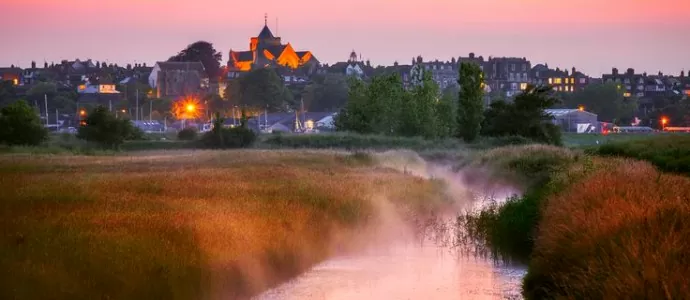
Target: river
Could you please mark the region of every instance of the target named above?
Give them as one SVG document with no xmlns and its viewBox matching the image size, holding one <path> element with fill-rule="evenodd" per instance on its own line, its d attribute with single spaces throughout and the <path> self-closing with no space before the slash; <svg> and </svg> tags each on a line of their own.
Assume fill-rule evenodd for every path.
<svg viewBox="0 0 690 300">
<path fill-rule="evenodd" d="M 489 258 L 465 251 L 473 247 L 457 247 L 457 228 L 453 221 L 457 215 L 457 210 L 439 218 L 442 222 L 435 221 L 432 229 L 412 232 L 406 229 L 397 215 L 389 213 L 382 215 L 381 231 L 368 247 L 354 253 L 333 257 L 295 278 L 253 298 L 257 300 L 290 299 L 321 299 L 336 300 L 355 299 L 359 300 L 382 299 L 520 299 L 521 282 L 527 270 L 523 266 L 498 263 Z M 457 173 L 423 164 L 420 168 L 415 169 L 409 166 L 389 165 L 418 176 L 429 178 L 441 178 L 449 183 L 450 192 L 458 199 L 467 199 L 467 184 L 456 184 L 462 180 Z M 483 186 L 482 191 L 472 190 L 472 200 L 458 201 L 465 207 L 478 208 L 484 205 L 487 198 L 503 199 L 515 191 Z M 393 211 L 384 204 L 379 210 L 383 212 Z"/>
</svg>

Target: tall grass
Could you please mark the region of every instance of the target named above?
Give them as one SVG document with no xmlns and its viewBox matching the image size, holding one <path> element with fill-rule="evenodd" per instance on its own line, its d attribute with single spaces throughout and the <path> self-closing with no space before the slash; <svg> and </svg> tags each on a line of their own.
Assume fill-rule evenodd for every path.
<svg viewBox="0 0 690 300">
<path fill-rule="evenodd" d="M 244 299 L 289 278 L 338 251 L 347 250 L 353 238 L 374 216 L 369 197 L 383 193 L 402 207 L 433 207 L 442 197 L 437 184 L 378 167 L 364 154 L 346 156 L 333 152 L 241 151 L 150 152 L 133 156 L 46 156 L 0 155 L 0 299 Z"/>
<path fill-rule="evenodd" d="M 493 256 L 509 260 L 527 262 L 532 252 L 541 214 L 541 209 L 545 204 L 545 199 L 551 194 L 556 192 L 570 180 L 557 176 L 576 162 L 587 160 L 580 153 L 557 147 L 541 145 L 530 145 L 499 148 L 488 152 L 476 159 L 472 167 L 476 168 L 481 167 L 492 169 L 494 176 L 508 178 L 516 182 L 521 182 L 525 192 L 521 195 L 515 195 L 503 203 L 495 202 L 484 208 L 479 213 L 469 212 L 460 217 L 460 221 L 469 232 L 470 236 L 484 242 Z"/>
<path fill-rule="evenodd" d="M 690 269 L 690 211 L 690 178 L 663 174 L 649 164 L 641 162 L 605 160 L 598 171 L 551 198 L 544 210 L 536 245 L 524 287 L 525 296 L 532 299 L 553 298 L 578 299 L 683 299 L 690 295 L 690 284 L 687 279 Z"/>
<path fill-rule="evenodd" d="M 664 171 L 680 173 L 690 176 L 690 135 L 661 135 L 646 139 L 634 140 L 623 142 L 610 143 L 597 148 L 589 149 L 591 153 L 608 156 L 618 156 L 646 160 L 650 162 Z"/>
</svg>

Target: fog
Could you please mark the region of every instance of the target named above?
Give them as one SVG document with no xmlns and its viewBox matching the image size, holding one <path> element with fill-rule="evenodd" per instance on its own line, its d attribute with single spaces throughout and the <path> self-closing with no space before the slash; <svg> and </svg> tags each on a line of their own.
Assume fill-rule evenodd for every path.
<svg viewBox="0 0 690 300">
<path fill-rule="evenodd" d="M 362 238 L 364 246 L 355 251 L 333 257 L 290 281 L 258 296 L 254 299 L 473 299 L 519 299 L 520 284 L 526 270 L 520 266 L 505 266 L 466 249 L 474 249 L 465 240 L 461 240 L 455 221 L 458 215 L 464 211 L 477 209 L 488 199 L 504 199 L 517 191 L 513 187 L 487 180 L 486 173 L 479 169 L 453 171 L 452 166 L 435 164 L 425 161 L 414 152 L 404 151 L 391 151 L 373 155 L 380 166 L 394 169 L 423 178 L 443 181 L 446 195 L 453 203 L 436 218 L 420 223 L 412 222 L 397 210 L 393 200 L 383 193 L 370 196 L 376 211 L 376 218 Z"/>
</svg>

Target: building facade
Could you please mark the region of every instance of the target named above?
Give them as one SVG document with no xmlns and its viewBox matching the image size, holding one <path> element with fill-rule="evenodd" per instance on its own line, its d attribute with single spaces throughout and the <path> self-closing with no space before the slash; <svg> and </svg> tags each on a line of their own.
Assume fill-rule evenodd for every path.
<svg viewBox="0 0 690 300">
<path fill-rule="evenodd" d="M 202 93 L 206 92 L 209 86 L 209 79 L 201 62 L 158 62 L 153 68 L 149 77 L 149 86 L 153 89 L 155 96 L 159 98 L 172 97 L 177 97 Z"/>
</svg>

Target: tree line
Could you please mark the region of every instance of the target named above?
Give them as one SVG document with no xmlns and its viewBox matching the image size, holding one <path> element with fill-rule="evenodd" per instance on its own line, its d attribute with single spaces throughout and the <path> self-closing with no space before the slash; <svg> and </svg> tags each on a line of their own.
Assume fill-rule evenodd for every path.
<svg viewBox="0 0 690 300">
<path fill-rule="evenodd" d="M 411 71 L 412 87 L 406 88 L 398 74 L 389 74 L 374 77 L 370 82 L 354 79 L 349 80 L 349 90 L 348 101 L 335 119 L 335 124 L 338 130 L 369 134 L 408 136 L 422 136 L 426 138 L 443 138 L 456 137 L 468 142 L 474 142 L 481 136 L 503 137 L 508 136 L 519 136 L 545 143 L 561 144 L 560 129 L 549 121 L 553 118 L 543 111 L 559 103 L 551 88 L 530 86 L 522 93 L 515 97 L 514 102 L 496 101 L 484 110 L 484 85 L 483 74 L 479 66 L 473 63 L 460 63 L 457 101 L 451 96 L 439 94 L 438 86 L 432 79 L 430 73 L 418 68 Z"/>
</svg>

